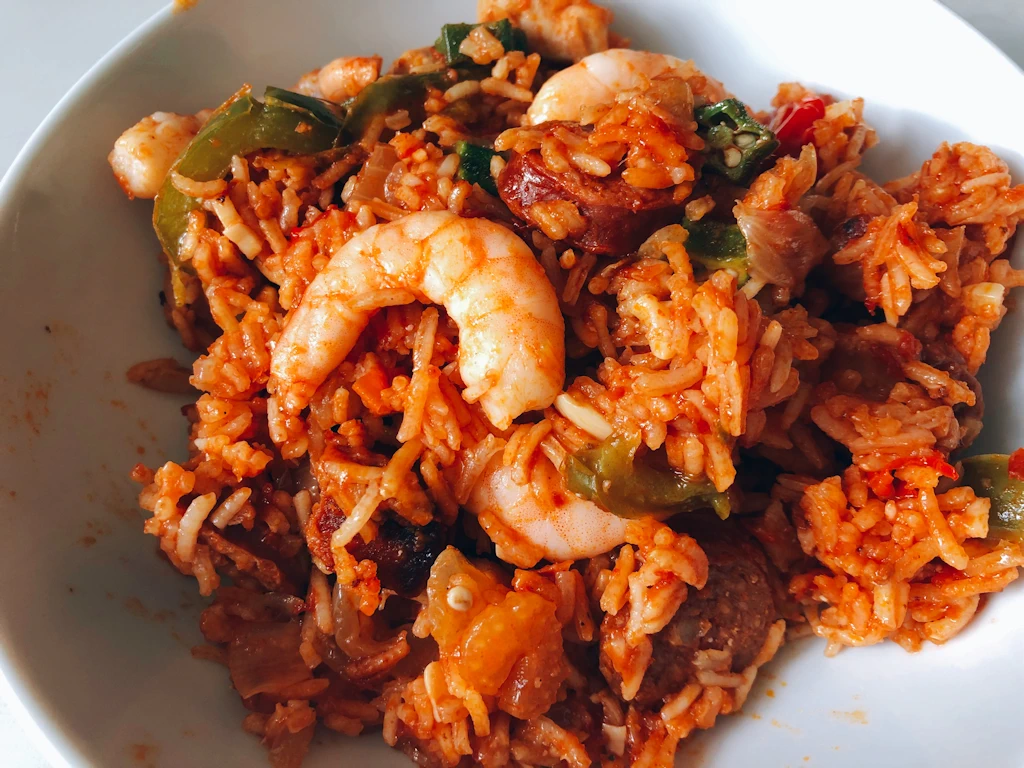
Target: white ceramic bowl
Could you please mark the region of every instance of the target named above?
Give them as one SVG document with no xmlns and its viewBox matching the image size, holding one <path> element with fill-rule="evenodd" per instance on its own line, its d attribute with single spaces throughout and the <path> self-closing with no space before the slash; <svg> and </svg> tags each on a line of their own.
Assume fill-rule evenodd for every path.
<svg viewBox="0 0 1024 768">
<path fill-rule="evenodd" d="M 161 280 L 148 204 L 125 200 L 104 161 L 115 136 L 143 115 L 159 109 L 188 112 L 218 104 L 243 82 L 284 85 L 336 55 L 378 52 L 386 57 L 433 40 L 442 22 L 472 19 L 473 0 L 434 4 L 415 0 L 308 0 L 296 4 L 262 0 L 206 0 L 187 13 L 161 13 L 105 57 L 49 116 L 0 185 L 0 424 L 0 555 L 2 672 L 56 765 L 262 766 L 265 758 L 257 741 L 239 729 L 244 712 L 223 669 L 190 657 L 188 648 L 201 640 L 196 621 L 201 605 L 193 586 L 157 557 L 154 539 L 143 535 L 128 471 L 139 460 L 152 465 L 184 454 L 185 430 L 176 399 L 127 385 L 123 373 L 134 361 L 183 353 L 156 305 Z M 911 172 L 943 140 L 967 139 L 992 145 L 1024 181 L 1024 75 L 990 44 L 946 10 L 926 0 L 754 1 L 620 0 L 616 28 L 643 47 L 692 58 L 749 102 L 765 106 L 779 81 L 799 79 L 836 94 L 865 96 L 882 144 L 869 153 L 868 171 L 885 180 Z M 1015 585 L 989 603 L 969 629 L 949 644 L 909 655 L 895 645 L 849 650 L 827 661 L 817 640 L 788 647 L 763 675 L 743 712 L 690 741 L 681 752 L 705 766 L 1021 766 L 1024 762 L 1019 710 L 1024 683 L 1024 590 Z M 996 337 L 983 378 L 989 418 L 978 447 L 1006 452 L 1024 443 L 1020 313 L 1011 313 Z M 308 765 L 407 765 L 376 736 L 353 741 L 320 735 Z"/>
</svg>

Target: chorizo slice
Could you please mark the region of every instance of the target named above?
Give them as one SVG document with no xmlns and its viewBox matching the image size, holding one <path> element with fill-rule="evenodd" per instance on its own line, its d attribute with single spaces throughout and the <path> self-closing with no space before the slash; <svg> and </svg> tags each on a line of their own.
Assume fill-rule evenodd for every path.
<svg viewBox="0 0 1024 768">
<path fill-rule="evenodd" d="M 572 167 L 558 173 L 547 167 L 539 150 L 522 153 L 513 152 L 497 181 L 499 196 L 515 216 L 534 226 L 540 225 L 531 208 L 538 203 L 565 201 L 574 203 L 586 225 L 581 231 L 571 232 L 565 239 L 570 245 L 595 254 L 617 256 L 634 251 L 657 229 L 682 219 L 684 203 L 674 201 L 672 189 L 649 189 L 632 186 L 623 180 L 617 171 L 604 178 L 586 174 Z"/>
</svg>

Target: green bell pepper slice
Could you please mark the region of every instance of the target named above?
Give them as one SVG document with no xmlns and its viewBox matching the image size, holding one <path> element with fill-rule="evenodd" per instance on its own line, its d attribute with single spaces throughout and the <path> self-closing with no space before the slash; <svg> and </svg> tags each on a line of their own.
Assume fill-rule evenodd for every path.
<svg viewBox="0 0 1024 768">
<path fill-rule="evenodd" d="M 773 132 L 751 117 L 742 103 L 736 99 L 727 99 L 717 103 L 697 108 L 693 113 L 698 125 L 698 135 L 705 141 L 708 155 L 703 169 L 723 176 L 733 183 L 745 185 L 754 177 L 761 165 L 780 145 Z"/>
<path fill-rule="evenodd" d="M 446 70 L 425 73 L 402 75 L 385 75 L 366 87 L 357 95 L 342 105 L 345 112 L 344 133 L 351 140 L 356 140 L 363 134 L 373 118 L 380 114 L 386 114 L 401 108 L 408 108 L 411 115 L 417 114 L 422 117 L 422 104 L 429 87 L 446 88 L 454 82 Z"/>
<path fill-rule="evenodd" d="M 674 471 L 655 469 L 636 460 L 634 456 L 641 440 L 638 435 L 630 438 L 612 437 L 592 449 L 582 451 L 569 458 L 567 470 L 568 487 L 573 492 L 599 504 L 608 511 L 621 517 L 632 518 L 651 516 L 664 520 L 677 514 L 710 508 L 723 520 L 730 515 L 731 507 L 728 495 L 717 491 L 710 481 L 693 481 Z"/>
<path fill-rule="evenodd" d="M 183 176 L 200 181 L 211 181 L 226 176 L 233 155 L 243 155 L 263 149 L 274 149 L 301 155 L 315 154 L 336 148 L 361 136 L 373 118 L 401 108 L 420 109 L 429 87 L 445 87 L 451 79 L 446 72 L 384 76 L 342 105 L 274 87 L 267 88 L 262 103 L 254 98 L 246 85 L 216 110 L 171 168 Z M 155 200 L 153 222 L 159 240 L 168 258 L 175 305 L 182 306 L 185 300 L 184 266 L 180 256 L 181 243 L 188 226 L 188 214 L 200 206 L 200 201 L 175 189 L 169 174 Z"/>
<path fill-rule="evenodd" d="M 280 88 L 268 86 L 264 94 L 264 102 L 266 107 L 289 109 L 300 113 L 305 113 L 327 126 L 343 126 L 348 116 L 348 110 L 346 106 L 314 97 Z"/>
<path fill-rule="evenodd" d="M 312 154 L 337 146 L 341 136 L 341 121 L 327 117 L 326 106 L 313 112 L 305 101 L 310 98 L 277 89 L 269 89 L 265 105 L 253 97 L 249 87 L 245 86 L 217 109 L 170 169 L 196 181 L 212 181 L 226 176 L 233 155 L 243 155 L 262 149 L 276 149 L 296 154 Z M 188 213 L 200 207 L 201 201 L 184 194 L 174 186 L 169 173 L 155 199 L 153 221 L 155 231 L 168 258 L 174 303 L 181 307 L 185 300 L 185 287 L 181 272 L 184 267 L 180 255 L 181 244 L 188 225 Z"/>
<path fill-rule="evenodd" d="M 961 480 L 972 488 L 978 496 L 990 499 L 991 505 L 989 519 L 989 537 L 1005 539 L 1024 543 L 1024 482 L 1009 475 L 1009 456 L 1002 454 L 986 454 L 963 459 Z"/>
</svg>

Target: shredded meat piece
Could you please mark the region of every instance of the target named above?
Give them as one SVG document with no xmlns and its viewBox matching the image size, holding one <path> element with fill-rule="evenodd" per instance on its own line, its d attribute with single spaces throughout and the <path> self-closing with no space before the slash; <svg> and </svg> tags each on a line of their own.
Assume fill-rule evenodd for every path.
<svg viewBox="0 0 1024 768">
<path fill-rule="evenodd" d="M 736 525 L 718 520 L 686 515 L 678 526 L 693 537 L 705 551 L 709 563 L 708 578 L 703 590 L 691 589 L 685 601 L 665 628 L 651 638 L 653 645 L 650 664 L 634 700 L 640 707 L 657 707 L 664 697 L 677 693 L 696 677 L 695 658 L 698 652 L 708 650 L 727 651 L 732 654 L 731 670 L 738 673 L 751 664 L 764 643 L 771 625 L 778 617 L 767 559 L 761 549 L 752 538 Z M 614 690 L 621 690 L 621 681 L 602 651 L 601 670 Z M 626 611 L 620 611 L 618 615 L 607 615 L 601 626 L 602 635 L 614 631 L 626 618 Z"/>
</svg>

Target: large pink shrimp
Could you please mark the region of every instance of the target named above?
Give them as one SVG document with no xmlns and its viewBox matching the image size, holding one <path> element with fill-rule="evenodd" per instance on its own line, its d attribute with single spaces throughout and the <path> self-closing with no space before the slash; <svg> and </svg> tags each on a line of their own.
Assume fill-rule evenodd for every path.
<svg viewBox="0 0 1024 768">
<path fill-rule="evenodd" d="M 313 282 L 287 323 L 273 353 L 269 386 L 271 437 L 279 443 L 285 440 L 283 418 L 299 414 L 331 371 L 346 358 L 374 312 L 383 306 L 418 301 L 443 305 L 460 330 L 458 364 L 466 402 L 479 402 L 487 418 L 500 429 L 506 429 L 521 413 L 549 406 L 563 386 L 564 374 L 564 324 L 554 289 L 526 243 L 507 229 L 486 219 L 468 219 L 446 212 L 420 212 L 371 228 L 345 244 Z"/>
</svg>

